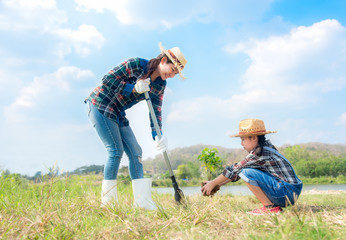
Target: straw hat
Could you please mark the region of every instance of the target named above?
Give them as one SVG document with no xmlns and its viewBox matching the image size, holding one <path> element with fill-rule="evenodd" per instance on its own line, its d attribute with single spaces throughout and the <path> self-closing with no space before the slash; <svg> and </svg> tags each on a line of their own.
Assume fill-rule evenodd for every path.
<svg viewBox="0 0 346 240">
<path fill-rule="evenodd" d="M 181 51 L 178 47 L 174 47 L 168 50 L 165 50 L 160 41 L 159 45 L 160 49 L 165 55 L 169 57 L 169 58 L 177 69 L 178 69 L 180 77 L 183 79 L 186 79 L 181 72 L 185 66 L 187 62 L 187 61 Z"/>
<path fill-rule="evenodd" d="M 276 131 L 270 131 L 266 130 L 265 126 L 263 121 L 258 119 L 243 119 L 239 124 L 239 133 L 237 134 L 231 135 L 228 137 L 242 137 L 255 136 L 268 134 L 272 133 L 276 133 Z"/>
</svg>

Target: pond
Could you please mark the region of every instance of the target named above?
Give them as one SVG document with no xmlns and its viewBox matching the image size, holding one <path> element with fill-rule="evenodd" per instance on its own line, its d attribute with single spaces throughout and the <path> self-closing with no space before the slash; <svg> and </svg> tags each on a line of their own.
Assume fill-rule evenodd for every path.
<svg viewBox="0 0 346 240">
<path fill-rule="evenodd" d="M 222 187 L 218 193 L 219 194 L 227 194 L 229 193 L 235 195 L 252 195 L 251 191 L 248 189 L 246 185 L 227 185 Z M 318 190 L 322 191 L 329 190 L 341 190 L 346 191 L 346 184 L 312 184 L 308 185 L 307 184 L 303 185 L 303 191 L 314 190 Z M 189 196 L 197 194 L 201 194 L 201 187 L 195 186 L 193 187 L 181 187 L 182 192 L 183 190 L 184 195 Z M 155 191 L 162 194 L 167 193 L 174 195 L 174 191 L 173 187 L 168 188 L 166 187 L 164 188 L 153 188 L 152 192 L 153 191 Z"/>
</svg>

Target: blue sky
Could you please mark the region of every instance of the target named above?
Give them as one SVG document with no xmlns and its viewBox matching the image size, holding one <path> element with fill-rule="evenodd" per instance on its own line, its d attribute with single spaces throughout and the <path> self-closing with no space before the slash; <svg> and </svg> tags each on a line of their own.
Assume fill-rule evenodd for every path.
<svg viewBox="0 0 346 240">
<path fill-rule="evenodd" d="M 267 129 L 279 131 L 269 137 L 276 146 L 310 142 L 345 143 L 346 123 L 346 2 L 341 0 L 316 1 L 282 0 L 214 0 L 167 1 L 113 0 L 1 0 L 0 8 L 0 169 L 7 169 L 11 172 L 32 175 L 39 171 L 47 172 L 47 168 L 57 164 L 61 170 L 70 171 L 82 166 L 92 164 L 103 165 L 106 158 L 105 150 L 89 121 L 83 101 L 90 91 L 99 84 L 104 74 L 127 58 L 137 56 L 149 59 L 159 55 L 159 41 L 167 48 L 179 46 L 188 60 L 184 73 L 187 78 L 184 82 L 177 77 L 168 81 L 163 108 L 163 132 L 168 139 L 170 149 L 198 144 L 208 144 L 234 148 L 240 148 L 239 139 L 230 139 L 228 135 L 237 131 L 239 120 L 246 118 L 259 118 L 265 121 Z M 143 150 L 144 160 L 157 155 L 151 136 L 147 108 L 144 101 L 127 112 L 131 125 Z M 122 164 L 128 164 L 125 156 Z"/>
</svg>

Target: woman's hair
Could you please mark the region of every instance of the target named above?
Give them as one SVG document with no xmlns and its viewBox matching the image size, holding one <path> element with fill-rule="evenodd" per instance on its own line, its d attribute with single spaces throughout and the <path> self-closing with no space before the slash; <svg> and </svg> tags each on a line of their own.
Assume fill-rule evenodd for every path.
<svg viewBox="0 0 346 240">
<path fill-rule="evenodd" d="M 161 53 L 155 58 L 150 59 L 147 67 L 148 69 L 147 73 L 143 76 L 142 77 L 141 79 L 145 79 L 149 77 L 155 71 L 157 67 L 160 63 L 162 58 L 165 57 L 167 58 L 167 64 L 172 63 L 172 61 L 165 55 L 167 54 Z"/>
</svg>

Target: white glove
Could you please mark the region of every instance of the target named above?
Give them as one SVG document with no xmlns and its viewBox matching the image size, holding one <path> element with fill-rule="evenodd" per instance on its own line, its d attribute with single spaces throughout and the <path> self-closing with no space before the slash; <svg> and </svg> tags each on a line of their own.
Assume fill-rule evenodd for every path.
<svg viewBox="0 0 346 240">
<path fill-rule="evenodd" d="M 162 153 L 165 151 L 167 151 L 168 143 L 168 141 L 166 137 L 165 136 L 161 136 L 161 139 L 158 138 L 158 136 L 155 136 L 155 142 L 157 151 L 158 151 Z"/>
<path fill-rule="evenodd" d="M 134 87 L 137 93 L 141 94 L 145 92 L 150 91 L 149 85 L 150 83 L 150 79 L 148 78 L 144 80 L 138 80 L 135 85 Z"/>
</svg>

